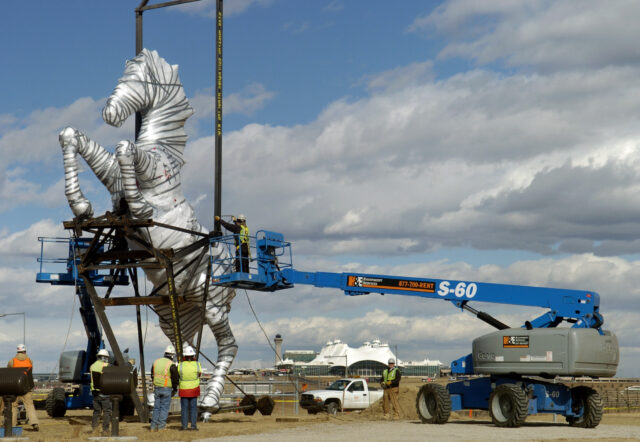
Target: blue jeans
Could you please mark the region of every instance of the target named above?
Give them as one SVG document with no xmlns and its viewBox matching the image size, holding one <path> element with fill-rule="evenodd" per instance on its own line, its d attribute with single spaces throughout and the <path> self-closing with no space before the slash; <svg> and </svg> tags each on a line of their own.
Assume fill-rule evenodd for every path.
<svg viewBox="0 0 640 442">
<path fill-rule="evenodd" d="M 181 412 L 182 428 L 185 429 L 188 427 L 189 420 L 191 423 L 191 428 L 197 428 L 197 420 L 198 414 L 197 401 L 198 397 L 181 397 Z"/>
<path fill-rule="evenodd" d="M 153 429 L 160 429 L 165 428 L 169 412 L 171 401 L 172 387 L 160 387 L 156 386 L 154 390 L 154 405 L 150 428 Z"/>
</svg>

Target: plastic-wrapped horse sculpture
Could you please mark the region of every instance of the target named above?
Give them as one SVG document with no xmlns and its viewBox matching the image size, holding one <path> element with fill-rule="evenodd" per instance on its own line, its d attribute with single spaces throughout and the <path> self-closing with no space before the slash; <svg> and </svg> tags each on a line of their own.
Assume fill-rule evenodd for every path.
<svg viewBox="0 0 640 442">
<path fill-rule="evenodd" d="M 91 205 L 79 187 L 77 155 L 81 155 L 111 195 L 114 211 L 125 212 L 132 218 L 152 218 L 158 222 L 194 231 L 206 233 L 206 229 L 198 223 L 192 207 L 185 199 L 181 186 L 181 170 L 187 137 L 184 127 L 186 119 L 194 113 L 188 102 L 178 75 L 178 66 L 169 64 L 155 52 L 144 49 L 138 56 L 126 62 L 125 71 L 107 102 L 102 114 L 105 123 L 118 127 L 131 115 L 138 111 L 142 112 L 142 124 L 137 142 L 123 141 L 117 143 L 114 155 L 78 130 L 68 127 L 60 133 L 59 140 L 62 147 L 65 173 L 65 193 L 74 216 L 90 218 L 93 214 Z M 198 268 L 185 271 L 175 277 L 175 290 L 189 301 L 178 306 L 183 341 L 192 341 L 200 327 L 202 296 L 206 295 L 206 321 L 214 334 L 218 347 L 217 363 L 202 405 L 213 411 L 218 408 L 219 397 L 224 387 L 224 378 L 237 352 L 237 347 L 227 316 L 235 290 L 210 286 L 205 295 L 208 255 L 193 264 Z M 188 245 L 201 238 L 192 234 L 154 226 L 139 232 L 156 248 L 180 248 Z M 163 332 L 174 342 L 170 306 L 164 305 L 156 308 Z M 167 281 L 164 270 L 145 269 L 145 273 L 155 288 Z M 224 247 L 219 246 L 212 251 L 222 259 L 227 252 Z M 182 259 L 183 265 L 193 260 L 200 252 L 196 251 Z M 227 269 L 219 266 L 212 271 L 220 275 Z M 165 285 L 158 294 L 169 294 Z"/>
</svg>

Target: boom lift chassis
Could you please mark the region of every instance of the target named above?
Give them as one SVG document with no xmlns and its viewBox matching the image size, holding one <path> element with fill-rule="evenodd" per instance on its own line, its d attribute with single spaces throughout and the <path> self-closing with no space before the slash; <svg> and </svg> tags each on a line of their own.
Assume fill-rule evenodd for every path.
<svg viewBox="0 0 640 442">
<path fill-rule="evenodd" d="M 618 340 L 611 332 L 601 329 L 604 321 L 599 311 L 599 296 L 596 292 L 463 281 L 403 277 L 356 273 L 304 272 L 293 269 L 290 245 L 279 232 L 259 231 L 252 239 L 255 259 L 247 273 L 236 272 L 214 277 L 212 284 L 262 291 L 273 291 L 290 288 L 297 284 L 302 284 L 339 289 L 349 296 L 367 295 L 373 293 L 415 296 L 449 301 L 456 307 L 470 312 L 499 330 L 474 340 L 472 353 L 451 362 L 452 374 L 482 376 L 451 383 L 445 387 L 435 383 L 423 385 L 416 397 L 416 409 L 423 423 L 443 424 L 447 421 L 452 410 L 483 409 L 490 412 L 494 424 L 507 427 L 520 426 L 529 414 L 551 413 L 564 415 L 571 426 L 594 427 L 599 424 L 603 410 L 602 402 L 596 390 L 582 386 L 571 388 L 555 381 L 557 376 L 614 376 L 619 362 Z M 486 313 L 472 308 L 468 303 L 476 301 L 547 308 L 545 313 L 517 328 L 512 328 Z M 236 238 L 231 235 L 217 239 L 234 251 Z M 564 322 L 571 324 L 571 328 L 557 327 Z"/>
</svg>

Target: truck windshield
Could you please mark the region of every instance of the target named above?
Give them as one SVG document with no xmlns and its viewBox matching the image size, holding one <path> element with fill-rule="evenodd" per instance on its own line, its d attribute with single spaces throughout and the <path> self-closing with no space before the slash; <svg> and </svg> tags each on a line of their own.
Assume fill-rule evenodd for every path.
<svg viewBox="0 0 640 442">
<path fill-rule="evenodd" d="M 334 382 L 326 389 L 331 390 L 336 390 L 341 391 L 345 389 L 350 382 L 351 381 L 345 380 L 338 380 Z"/>
</svg>

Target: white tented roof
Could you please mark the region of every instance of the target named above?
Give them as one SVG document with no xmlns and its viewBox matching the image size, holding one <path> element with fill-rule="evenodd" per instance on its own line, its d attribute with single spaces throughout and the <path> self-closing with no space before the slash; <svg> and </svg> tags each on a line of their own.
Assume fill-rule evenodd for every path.
<svg viewBox="0 0 640 442">
<path fill-rule="evenodd" d="M 390 358 L 396 359 L 389 347 L 389 345 L 378 340 L 368 341 L 358 348 L 352 348 L 338 339 L 327 342 L 315 359 L 305 365 L 321 365 L 344 366 L 348 364 L 350 366 L 361 361 L 376 361 L 386 366 Z M 402 361 L 397 361 L 397 365 L 402 365 Z"/>
</svg>

